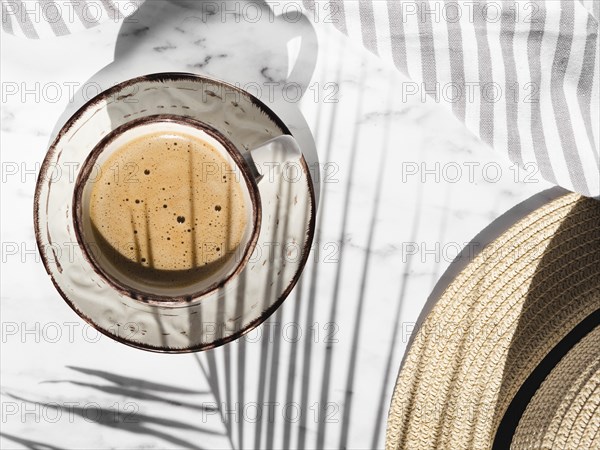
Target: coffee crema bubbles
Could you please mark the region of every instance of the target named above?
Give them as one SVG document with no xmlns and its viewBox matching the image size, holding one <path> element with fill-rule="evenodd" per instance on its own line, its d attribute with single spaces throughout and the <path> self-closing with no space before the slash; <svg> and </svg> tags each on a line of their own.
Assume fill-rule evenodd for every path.
<svg viewBox="0 0 600 450">
<path fill-rule="evenodd" d="M 95 240 L 100 251 L 112 259 L 112 263 L 129 276 L 153 284 L 174 283 L 183 285 L 192 283 L 229 265 L 243 239 L 248 222 L 248 212 L 238 173 L 213 145 L 197 137 L 181 132 L 152 132 L 131 140 L 115 150 L 102 165 L 98 176 L 93 182 L 89 205 L 89 215 Z"/>
</svg>

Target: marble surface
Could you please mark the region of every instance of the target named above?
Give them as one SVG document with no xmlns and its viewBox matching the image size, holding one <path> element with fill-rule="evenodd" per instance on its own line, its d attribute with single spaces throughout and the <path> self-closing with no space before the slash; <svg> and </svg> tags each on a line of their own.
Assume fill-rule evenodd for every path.
<svg viewBox="0 0 600 450">
<path fill-rule="evenodd" d="M 195 10 L 194 3 L 148 2 L 124 24 L 108 23 L 72 36 L 42 41 L 27 41 L 2 34 L 1 189 L 2 261 L 1 307 L 2 337 L 1 364 L 2 448 L 159 448 L 383 448 L 387 410 L 400 362 L 418 317 L 441 277 L 461 249 L 483 247 L 484 241 L 472 239 L 507 211 L 550 186 L 537 174 L 517 169 L 474 138 L 462 125 L 434 101 L 403 95 L 404 77 L 369 53 L 353 45 L 329 24 L 278 17 L 264 9 L 260 19 Z M 219 77 L 261 94 L 305 141 L 305 151 L 318 153 L 321 181 L 317 231 L 311 256 L 302 278 L 285 303 L 268 322 L 239 341 L 206 353 L 162 356 L 126 347 L 94 332 L 74 314 L 55 291 L 36 252 L 32 218 L 35 178 L 51 137 L 82 102 L 97 92 L 131 76 L 166 70 L 192 72 Z"/>
</svg>

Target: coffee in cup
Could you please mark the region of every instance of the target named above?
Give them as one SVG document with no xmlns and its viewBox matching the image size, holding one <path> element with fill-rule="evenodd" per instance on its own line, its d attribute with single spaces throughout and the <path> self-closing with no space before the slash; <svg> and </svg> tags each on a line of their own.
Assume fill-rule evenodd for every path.
<svg viewBox="0 0 600 450">
<path fill-rule="evenodd" d="M 253 205 L 249 189 L 239 166 L 240 162 L 234 160 L 221 141 L 200 128 L 170 121 L 158 121 L 134 127 L 120 134 L 99 151 L 82 194 L 81 218 L 83 223 L 84 241 L 97 265 L 116 283 L 147 293 L 159 295 L 188 294 L 196 293 L 232 272 L 240 262 L 252 234 L 251 225 Z"/>
</svg>

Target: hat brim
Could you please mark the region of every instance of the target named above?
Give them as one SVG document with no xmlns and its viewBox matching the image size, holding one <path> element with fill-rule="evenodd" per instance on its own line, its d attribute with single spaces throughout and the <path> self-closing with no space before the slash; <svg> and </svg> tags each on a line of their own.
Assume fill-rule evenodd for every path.
<svg viewBox="0 0 600 450">
<path fill-rule="evenodd" d="M 496 432 L 511 402 L 527 378 L 554 347 L 581 322 L 600 308 L 600 202 L 570 193 L 547 203 L 522 219 L 498 237 L 468 264 L 444 291 L 419 328 L 406 355 L 394 392 L 389 414 L 386 442 L 386 449 L 491 448 Z"/>
<path fill-rule="evenodd" d="M 597 326 L 568 351 L 551 371 L 532 397 L 519 421 L 512 439 L 511 448 L 520 449 L 600 449 L 600 326 Z"/>
</svg>

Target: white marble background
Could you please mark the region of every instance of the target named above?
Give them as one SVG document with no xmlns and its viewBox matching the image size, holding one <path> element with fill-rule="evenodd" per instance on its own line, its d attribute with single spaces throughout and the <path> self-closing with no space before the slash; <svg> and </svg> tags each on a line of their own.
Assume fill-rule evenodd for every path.
<svg viewBox="0 0 600 450">
<path fill-rule="evenodd" d="M 475 139 L 441 106 L 416 96 L 403 98 L 404 77 L 349 41 L 328 24 L 286 24 L 265 16 L 256 22 L 235 15 L 202 17 L 189 6 L 150 1 L 126 24 L 108 23 L 72 36 L 42 41 L 27 41 L 2 34 L 1 191 L 2 259 L 1 308 L 1 448 L 141 449 L 202 448 L 383 448 L 387 410 L 397 373 L 412 327 L 433 288 L 458 252 L 480 232 L 507 210 L 550 186 L 536 174 L 518 170 Z M 32 218 L 35 178 L 54 129 L 82 99 L 71 95 L 88 80 L 87 95 L 129 76 L 158 70 L 182 70 L 218 76 L 243 85 L 254 81 L 264 89 L 269 80 L 284 88 L 301 45 L 295 34 L 314 44 L 299 54 L 316 65 L 312 78 L 304 80 L 305 94 L 297 104 L 313 134 L 324 173 L 314 249 L 298 286 L 270 321 L 240 341 L 212 351 L 191 355 L 161 355 L 128 348 L 90 330 L 69 308 L 54 289 L 35 250 Z"/>
</svg>

